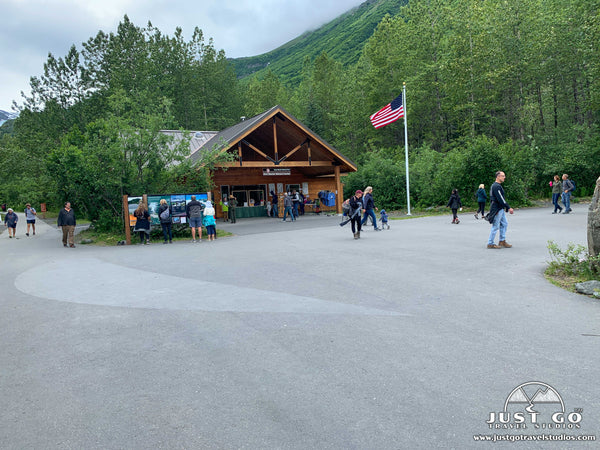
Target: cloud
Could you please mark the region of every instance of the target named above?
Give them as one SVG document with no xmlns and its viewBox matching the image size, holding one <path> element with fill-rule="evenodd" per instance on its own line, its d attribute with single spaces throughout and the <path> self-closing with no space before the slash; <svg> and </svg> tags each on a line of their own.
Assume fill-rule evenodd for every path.
<svg viewBox="0 0 600 450">
<path fill-rule="evenodd" d="M 75 0 L 3 0 L 2 10 L 4 17 L 11 17 L 0 26 L 0 109 L 9 110 L 12 100 L 20 100 L 20 90 L 28 90 L 30 76 L 40 76 L 49 52 L 58 57 L 65 56 L 72 44 L 81 49 L 81 43 L 96 35 L 99 31 L 116 32 L 116 27 L 126 14 L 136 26 L 145 27 L 149 21 L 164 34 L 172 35 L 177 27 L 181 27 L 185 38 L 190 39 L 195 27 L 199 27 L 203 32 L 206 41 L 213 37 L 216 49 L 224 49 L 228 57 L 252 56 L 270 51 L 291 40 L 308 30 L 316 28 L 360 4 L 362 0 L 248 0 Z"/>
</svg>

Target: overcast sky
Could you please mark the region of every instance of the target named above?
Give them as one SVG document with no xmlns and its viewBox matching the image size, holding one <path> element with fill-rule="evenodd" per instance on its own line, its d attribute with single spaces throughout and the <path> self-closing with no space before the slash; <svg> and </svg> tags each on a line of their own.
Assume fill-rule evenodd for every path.
<svg viewBox="0 0 600 450">
<path fill-rule="evenodd" d="M 0 10 L 3 16 L 0 26 L 0 110 L 11 112 L 12 101 L 22 104 L 20 91 L 29 92 L 29 77 L 41 75 L 49 52 L 56 57 L 64 57 L 73 43 L 81 51 L 81 43 L 96 35 L 98 31 L 114 32 L 125 14 L 136 26 L 145 27 L 148 20 L 164 34 L 172 36 L 177 26 L 182 27 L 186 41 L 191 38 L 194 27 L 198 26 L 203 31 L 206 42 L 212 36 L 216 50 L 223 49 L 228 57 L 254 56 L 272 50 L 296 37 L 305 31 L 316 28 L 358 5 L 365 0 L 0 0 Z"/>
</svg>

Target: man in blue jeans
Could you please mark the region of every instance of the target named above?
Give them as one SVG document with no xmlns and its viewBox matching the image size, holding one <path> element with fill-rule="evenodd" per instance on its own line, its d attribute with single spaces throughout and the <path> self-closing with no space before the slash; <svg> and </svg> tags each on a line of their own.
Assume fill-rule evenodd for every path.
<svg viewBox="0 0 600 450">
<path fill-rule="evenodd" d="M 288 193 L 286 193 L 288 192 L 284 193 L 284 202 L 283 200 L 284 206 L 283 220 L 285 223 L 287 214 L 291 215 L 291 220 L 294 221 L 296 220 L 292 210 L 292 199 Z"/>
<path fill-rule="evenodd" d="M 573 182 L 568 178 L 568 174 L 563 174 L 562 177 L 563 182 L 562 184 L 563 188 L 562 199 L 565 209 L 563 214 L 567 214 L 571 212 L 570 204 L 570 200 L 571 194 L 574 189 Z"/>
<path fill-rule="evenodd" d="M 506 242 L 507 219 L 506 218 L 505 211 L 510 214 L 514 213 L 514 209 L 510 207 L 506 201 L 504 191 L 501 185 L 505 180 L 506 176 L 501 170 L 496 173 L 496 180 L 492 185 L 490 191 L 490 198 L 491 202 L 490 209 L 488 216 L 494 217 L 493 218 L 491 223 L 492 227 L 488 241 L 487 248 L 490 249 L 510 248 L 513 246 Z M 494 242 L 496 234 L 499 230 L 499 243 L 495 244 Z"/>
</svg>

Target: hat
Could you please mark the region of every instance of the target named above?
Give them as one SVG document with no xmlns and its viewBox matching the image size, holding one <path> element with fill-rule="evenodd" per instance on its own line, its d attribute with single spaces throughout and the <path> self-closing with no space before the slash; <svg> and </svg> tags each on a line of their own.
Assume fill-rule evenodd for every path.
<svg viewBox="0 0 600 450">
<path fill-rule="evenodd" d="M 12 208 L 8 208 L 7 212 L 8 211 L 9 212 L 13 212 L 14 210 Z"/>
<path fill-rule="evenodd" d="M 355 193 L 355 195 L 361 194 L 362 196 L 363 192 L 362 190 L 356 190 Z"/>
</svg>

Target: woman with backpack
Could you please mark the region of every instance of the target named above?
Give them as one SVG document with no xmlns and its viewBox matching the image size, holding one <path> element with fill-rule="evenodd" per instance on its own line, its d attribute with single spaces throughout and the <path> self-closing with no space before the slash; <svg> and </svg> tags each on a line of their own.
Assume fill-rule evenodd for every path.
<svg viewBox="0 0 600 450">
<path fill-rule="evenodd" d="M 361 212 L 364 212 L 363 202 L 362 198 L 363 194 L 363 191 L 357 190 L 354 195 L 349 200 L 349 208 L 348 217 L 350 218 L 352 231 L 353 233 L 354 239 L 360 239 L 361 225 Z"/>
<path fill-rule="evenodd" d="M 163 244 L 172 243 L 172 211 L 166 200 L 161 198 L 158 212 L 159 218 L 163 232 L 164 240 Z"/>
</svg>

